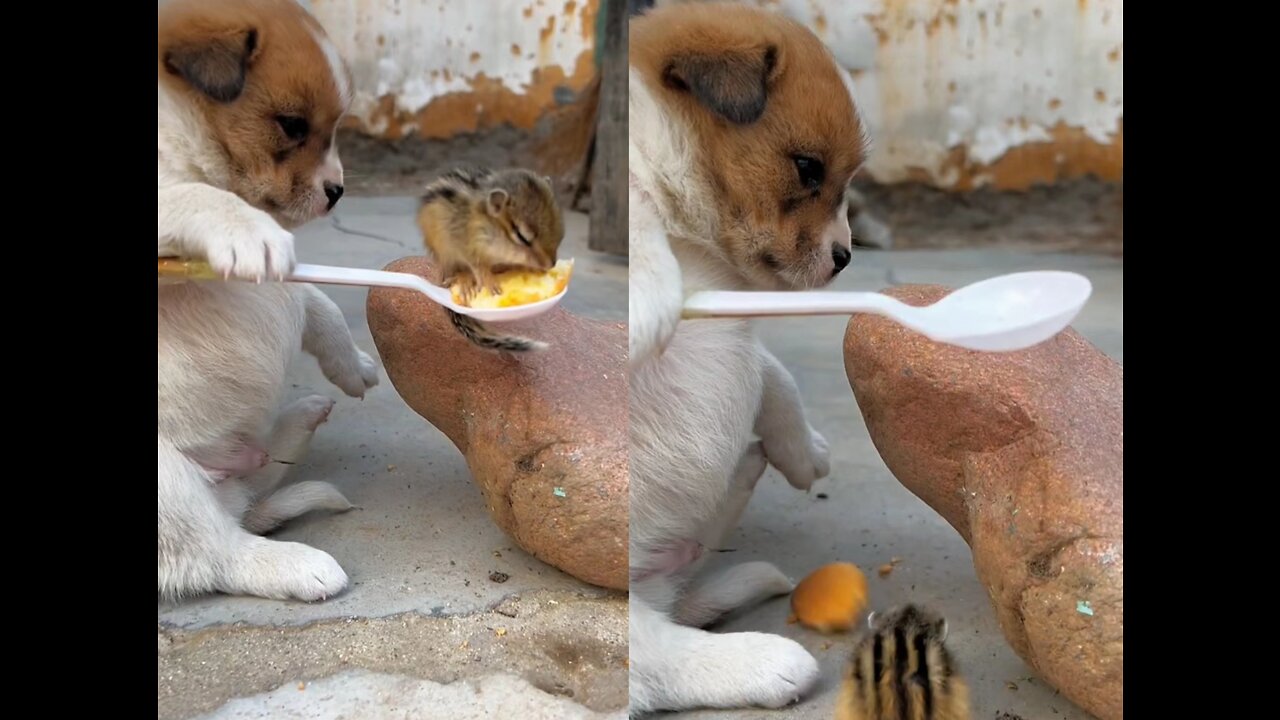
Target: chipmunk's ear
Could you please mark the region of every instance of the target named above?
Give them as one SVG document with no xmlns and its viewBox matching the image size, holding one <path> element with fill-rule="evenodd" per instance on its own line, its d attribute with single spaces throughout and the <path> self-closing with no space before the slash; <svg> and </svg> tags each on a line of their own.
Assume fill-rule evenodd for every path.
<svg viewBox="0 0 1280 720">
<path fill-rule="evenodd" d="M 507 207 L 509 200 L 509 195 L 505 190 L 499 189 L 492 189 L 488 195 L 487 200 L 487 208 L 490 214 L 494 216 L 500 215 Z"/>
</svg>

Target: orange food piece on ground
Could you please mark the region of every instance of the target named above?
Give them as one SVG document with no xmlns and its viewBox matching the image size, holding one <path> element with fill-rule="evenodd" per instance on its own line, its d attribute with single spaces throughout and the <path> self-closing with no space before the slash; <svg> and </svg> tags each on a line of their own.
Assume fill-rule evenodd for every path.
<svg viewBox="0 0 1280 720">
<path fill-rule="evenodd" d="M 467 302 L 463 301 L 456 284 L 450 288 L 452 297 L 455 303 L 469 307 L 491 309 L 531 304 L 557 295 L 567 287 L 573 266 L 573 261 L 569 259 L 560 261 L 546 272 L 517 270 L 500 273 L 496 276 L 501 290 L 496 296 L 488 288 L 484 288 Z"/>
<path fill-rule="evenodd" d="M 868 597 L 868 584 L 864 574 L 856 565 L 840 562 L 820 567 L 801 581 L 794 590 L 791 599 L 792 617 L 806 627 L 825 633 L 848 631 L 857 625 L 867 605 Z"/>
</svg>

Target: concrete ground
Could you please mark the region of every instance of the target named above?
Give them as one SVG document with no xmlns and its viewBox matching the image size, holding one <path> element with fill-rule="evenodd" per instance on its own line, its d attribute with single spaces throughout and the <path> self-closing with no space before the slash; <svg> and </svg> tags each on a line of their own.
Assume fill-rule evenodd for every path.
<svg viewBox="0 0 1280 720">
<path fill-rule="evenodd" d="M 737 552 L 718 555 L 713 562 L 732 564 L 754 560 L 770 560 L 796 581 L 824 563 L 851 561 L 868 572 L 872 610 L 912 600 L 937 608 L 950 620 L 950 646 L 971 687 L 974 720 L 1086 720 L 1090 717 L 1038 679 L 1004 642 L 985 591 L 975 576 L 969 548 L 946 522 L 895 480 L 873 447 L 843 370 L 842 344 L 847 318 L 792 319 L 759 321 L 758 330 L 768 346 L 792 370 L 807 405 L 811 423 L 825 435 L 832 447 L 832 473 L 807 495 L 794 489 L 772 468 L 762 479 L 741 524 L 728 545 Z M 1080 272 L 1092 280 L 1095 294 L 1073 326 L 1109 356 L 1123 362 L 1123 264 L 1121 259 L 1087 255 L 1042 254 L 1009 250 L 902 252 L 856 251 L 852 265 L 832 289 L 873 290 L 900 283 L 936 283 L 958 286 L 997 274 L 1034 269 L 1059 269 Z M 824 636 L 785 622 L 790 605 L 786 597 L 772 600 L 722 624 L 717 631 L 763 631 L 791 637 L 809 649 L 821 663 L 822 680 L 803 702 L 782 711 L 705 711 L 671 714 L 684 720 L 831 718 L 840 674 L 852 648 L 853 636 Z M 902 561 L 886 579 L 879 578 L 874 569 L 896 557 Z"/>
<path fill-rule="evenodd" d="M 490 520 L 461 456 L 446 438 L 406 407 L 385 379 L 362 401 L 347 398 L 324 381 L 311 358 L 303 358 L 292 376 L 294 395 L 318 392 L 339 399 L 330 421 L 322 427 L 296 477 L 336 483 L 360 509 L 339 515 L 317 514 L 288 524 L 277 537 L 305 542 L 332 553 L 352 578 L 350 590 L 328 602 L 311 604 L 213 596 L 158 607 L 158 717 L 163 718 L 459 718 L 482 717 L 561 718 L 620 716 L 626 701 L 626 597 L 587 586 L 521 552 Z M 723 562 L 769 559 L 797 579 L 824 563 L 844 559 L 871 570 L 895 556 L 903 559 L 888 579 L 870 578 L 873 608 L 910 600 L 935 606 L 950 618 L 953 649 L 973 688 L 975 719 L 990 719 L 1002 712 L 1029 720 L 1083 720 L 1088 717 L 1039 681 L 1006 645 L 973 570 L 969 550 L 951 528 L 892 478 L 871 443 L 845 378 L 840 350 L 845 318 L 760 321 L 761 336 L 795 374 L 815 426 L 832 442 L 832 476 L 807 495 L 791 489 L 772 469 L 762 481 Z M 1109 355 L 1123 361 L 1123 260 L 1099 256 L 1038 254 L 1014 250 L 859 252 L 837 289 L 878 289 L 894 283 L 938 282 L 956 286 L 987 276 L 1024 269 L 1049 268 L 1081 271 L 1094 281 L 1095 295 L 1074 326 Z M 312 224 L 298 234 L 301 261 L 378 268 L 398 257 L 421 253 L 409 198 L 348 198 L 332 222 Z M 764 630 L 795 638 L 822 662 L 823 681 L 805 701 L 784 711 L 684 712 L 681 718 L 830 718 L 838 676 L 853 638 L 826 637 L 786 624 L 787 600 L 780 597 L 723 624 L 723 630 Z M 563 303 L 574 312 L 609 320 L 626 319 L 626 265 L 585 249 L 586 218 L 570 216 L 564 255 L 577 258 L 573 288 Z M 360 347 L 375 352 L 364 317 L 364 289 L 325 288 L 343 309 Z M 510 577 L 500 584 L 489 578 L 495 570 Z"/>
<path fill-rule="evenodd" d="M 348 398 L 326 382 L 310 356 L 303 356 L 292 374 L 291 397 L 320 392 L 339 401 L 293 477 L 334 482 L 358 508 L 341 515 L 315 514 L 290 523 L 275 536 L 305 543 L 332 553 L 352 579 L 348 591 L 326 602 L 310 604 L 215 595 L 158 607 L 158 717 L 275 718 L 484 717 L 486 707 L 501 717 L 541 718 L 592 717 L 626 708 L 626 599 L 575 580 L 524 553 L 492 523 L 457 448 L 404 404 L 385 377 L 362 401 Z M 296 234 L 299 261 L 379 269 L 395 258 L 424 253 L 412 219 L 417 200 L 410 198 L 348 198 L 329 221 L 317 221 Z M 626 263 L 586 250 L 586 216 L 570 215 L 562 254 L 577 258 L 573 287 L 562 303 L 573 312 L 610 321 L 626 319 Z M 325 287 L 342 309 L 360 348 L 377 355 L 365 320 L 365 289 Z M 501 583 L 489 579 L 495 571 L 510 577 Z"/>
</svg>

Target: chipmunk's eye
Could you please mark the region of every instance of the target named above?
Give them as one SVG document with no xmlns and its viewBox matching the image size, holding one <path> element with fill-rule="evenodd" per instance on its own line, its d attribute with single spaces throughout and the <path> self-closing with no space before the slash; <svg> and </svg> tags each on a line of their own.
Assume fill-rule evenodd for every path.
<svg viewBox="0 0 1280 720">
<path fill-rule="evenodd" d="M 531 241 L 522 231 L 519 226 L 515 226 L 514 229 L 515 234 L 519 241 L 526 246 L 531 246 Z"/>
</svg>

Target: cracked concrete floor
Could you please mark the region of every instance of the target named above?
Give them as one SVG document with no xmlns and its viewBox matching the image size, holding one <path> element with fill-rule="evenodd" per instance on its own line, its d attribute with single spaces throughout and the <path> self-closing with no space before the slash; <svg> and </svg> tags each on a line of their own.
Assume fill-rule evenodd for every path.
<svg viewBox="0 0 1280 720">
<path fill-rule="evenodd" d="M 983 587 L 976 580 L 969 548 L 946 522 L 895 480 L 874 449 L 843 370 L 842 343 L 847 317 L 759 321 L 757 328 L 764 341 L 795 375 L 813 425 L 831 442 L 832 476 L 815 484 L 809 495 L 792 489 L 773 468 L 763 477 L 729 546 L 737 552 L 718 555 L 707 568 L 755 560 L 770 560 L 796 581 L 829 561 L 852 561 L 868 573 L 871 609 L 880 609 L 909 600 L 934 606 L 950 620 L 950 645 L 971 687 L 974 720 L 1004 717 L 1032 720 L 1086 720 L 1090 717 L 1038 679 L 1005 643 Z M 956 287 L 1001 273 L 1040 269 L 1071 270 L 1091 278 L 1095 294 L 1073 326 L 1110 357 L 1123 362 L 1123 261 L 1111 257 L 1036 253 L 1005 250 L 903 252 L 856 251 L 852 265 L 831 288 L 843 290 L 877 290 L 897 283 L 938 283 Z M 788 597 L 774 599 L 723 623 L 715 631 L 762 631 L 784 635 L 801 643 L 818 659 L 823 673 L 819 685 L 801 703 L 780 711 L 704 711 L 670 714 L 683 720 L 831 719 L 840 673 L 852 648 L 853 636 L 824 636 L 785 622 L 789 609 Z M 887 578 L 879 578 L 874 569 L 896 557 L 902 560 Z"/>
<path fill-rule="evenodd" d="M 290 397 L 319 393 L 338 399 L 330 419 L 320 430 L 293 478 L 334 482 L 358 508 L 341 515 L 314 514 L 290 523 L 275 536 L 312 545 L 333 554 L 352 579 L 348 591 L 326 602 L 310 604 L 213 595 L 158 607 L 158 713 L 160 718 L 335 717 L 469 717 L 497 707 L 501 717 L 592 717 L 621 710 L 626 704 L 626 596 L 588 586 L 525 554 L 492 523 L 457 448 L 404 404 L 386 378 L 362 401 L 347 398 L 324 380 L 312 358 L 303 356 L 291 374 Z M 313 223 L 297 233 L 297 257 L 304 262 L 379 268 L 395 258 L 423 253 L 413 221 L 414 198 L 381 197 L 345 199 L 334 218 Z M 562 254 L 577 258 L 573 288 L 563 302 L 573 312 L 609 321 L 626 320 L 626 263 L 586 249 L 586 216 L 570 214 Z M 359 347 L 376 355 L 365 319 L 365 289 L 325 287 L 344 312 Z M 509 576 L 502 584 L 489 579 L 496 571 Z"/>
</svg>

